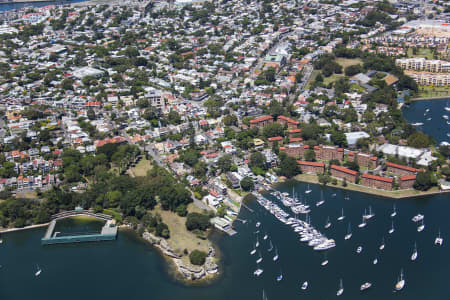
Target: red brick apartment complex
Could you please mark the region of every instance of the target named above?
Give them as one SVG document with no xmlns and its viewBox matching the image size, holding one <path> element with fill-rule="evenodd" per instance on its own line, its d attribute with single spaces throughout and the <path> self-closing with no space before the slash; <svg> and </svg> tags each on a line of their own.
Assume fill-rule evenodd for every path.
<svg viewBox="0 0 450 300">
<path fill-rule="evenodd" d="M 290 144 L 283 147 L 280 147 L 280 151 L 283 152 L 287 153 L 288 156 L 296 158 L 303 158 L 304 156 L 304 154 L 309 147 L 308 145 L 298 144 Z"/>
<path fill-rule="evenodd" d="M 364 174 L 360 177 L 362 178 L 361 184 L 368 187 L 387 190 L 391 190 L 393 189 L 394 179 L 385 177 L 377 176 L 368 174 Z"/>
<path fill-rule="evenodd" d="M 344 179 L 344 178 L 348 181 L 352 183 L 356 183 L 359 173 L 356 171 L 350 169 L 335 165 L 331 165 L 330 169 L 332 177 L 340 178 Z"/>
<path fill-rule="evenodd" d="M 325 168 L 325 164 L 322 162 L 317 162 L 301 161 L 297 161 L 297 163 L 299 166 L 303 174 L 304 173 L 314 173 L 312 174 L 320 173 L 324 173 Z"/>
<path fill-rule="evenodd" d="M 413 188 L 414 183 L 416 179 L 416 176 L 414 175 L 409 175 L 407 176 L 403 176 L 399 178 L 399 188 L 402 189 L 408 189 Z"/>
<path fill-rule="evenodd" d="M 299 124 L 299 122 L 284 116 L 278 116 L 277 120 L 277 124 L 278 123 L 284 126 L 286 124 L 289 129 L 293 128 L 297 128 L 297 127 Z"/>
<path fill-rule="evenodd" d="M 281 145 L 283 142 L 283 137 L 279 136 L 275 136 L 277 137 L 272 137 L 268 138 L 269 145 L 271 145 L 271 147 L 274 143 L 275 142 L 279 142 L 277 143 Z"/>
<path fill-rule="evenodd" d="M 387 167 L 387 171 L 394 174 L 401 176 L 415 175 L 415 174 L 421 170 L 414 168 L 402 165 L 396 164 L 390 162 L 386 162 Z"/>
<path fill-rule="evenodd" d="M 271 116 L 263 116 L 261 117 L 250 121 L 250 128 L 256 127 L 261 128 L 269 124 L 273 123 L 273 117 Z"/>
<path fill-rule="evenodd" d="M 365 167 L 369 169 L 375 169 L 377 166 L 378 162 L 378 158 L 369 154 L 363 153 L 359 153 L 349 152 L 348 155 L 347 160 L 351 162 L 356 161 L 358 165 Z"/>
<path fill-rule="evenodd" d="M 343 159 L 343 155 L 344 151 L 343 148 L 341 148 L 334 146 L 315 146 L 314 149 L 316 160 L 320 160 L 324 161 L 335 160 L 342 161 Z"/>
</svg>

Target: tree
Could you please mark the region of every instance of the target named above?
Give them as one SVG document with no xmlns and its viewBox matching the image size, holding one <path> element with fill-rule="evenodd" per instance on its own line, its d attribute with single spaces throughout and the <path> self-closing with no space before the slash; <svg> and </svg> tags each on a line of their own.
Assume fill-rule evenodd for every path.
<svg viewBox="0 0 450 300">
<path fill-rule="evenodd" d="M 437 181 L 432 172 L 427 171 L 429 172 L 418 172 L 417 177 L 416 175 L 416 180 L 413 186 L 416 190 L 426 191 L 438 182 Z"/>
<path fill-rule="evenodd" d="M 345 135 L 342 131 L 338 130 L 334 130 L 331 134 L 331 140 L 334 144 L 339 146 L 342 147 L 346 147 L 347 145 L 347 140 Z"/>
<path fill-rule="evenodd" d="M 223 123 L 227 126 L 236 125 L 238 124 L 238 120 L 236 116 L 232 114 L 228 114 L 230 115 L 226 115 L 223 119 Z"/>
<path fill-rule="evenodd" d="M 300 83 L 302 79 L 302 77 L 303 77 L 301 72 L 297 72 L 295 76 L 295 81 L 296 83 Z"/>
<path fill-rule="evenodd" d="M 198 178 L 200 178 L 206 175 L 207 169 L 207 164 L 203 161 L 199 161 L 194 165 L 193 172 L 194 170 L 194 175 Z"/>
<path fill-rule="evenodd" d="M 266 159 L 265 155 L 260 152 L 255 152 L 251 154 L 249 164 L 250 168 L 258 168 L 265 169 L 266 167 Z"/>
<path fill-rule="evenodd" d="M 249 177 L 246 177 L 242 179 L 240 183 L 241 187 L 244 191 L 249 191 L 253 190 L 254 186 L 254 184 L 253 180 Z"/>
<path fill-rule="evenodd" d="M 191 264 L 195 265 L 199 265 L 199 266 L 204 264 L 207 256 L 207 253 L 204 252 L 199 250 L 194 250 L 190 253 L 189 257 Z"/>
<path fill-rule="evenodd" d="M 87 110 L 87 116 L 89 120 L 95 120 L 96 116 L 96 115 L 93 109 L 91 108 Z"/>
<path fill-rule="evenodd" d="M 409 136 L 408 139 L 408 145 L 415 148 L 425 148 L 432 144 L 432 140 L 425 134 L 421 132 L 417 131 Z"/>
<path fill-rule="evenodd" d="M 200 156 L 200 154 L 197 150 L 193 149 L 189 149 L 182 153 L 181 158 L 186 164 L 192 167 L 193 166 L 197 163 Z"/>
<path fill-rule="evenodd" d="M 156 229 L 156 235 L 162 237 L 166 239 L 170 237 L 170 232 L 168 227 L 167 224 L 160 222 L 162 223 L 157 224 Z"/>
<path fill-rule="evenodd" d="M 284 135 L 284 131 L 282 125 L 278 123 L 271 123 L 273 124 L 269 124 L 263 127 L 263 135 L 267 138 L 278 136 L 282 136 Z"/>
<path fill-rule="evenodd" d="M 74 80 L 69 78 L 65 78 L 62 82 L 61 85 L 64 90 L 73 90 L 73 86 Z"/>
<path fill-rule="evenodd" d="M 270 102 L 269 107 L 269 114 L 275 118 L 284 113 L 284 110 L 280 102 L 275 100 L 274 100 Z"/>
<path fill-rule="evenodd" d="M 300 169 L 298 166 L 295 158 L 288 156 L 285 157 L 285 158 L 281 160 L 280 165 L 280 175 L 284 176 L 288 178 L 291 178 L 300 173 Z"/>
<path fill-rule="evenodd" d="M 170 123 L 175 124 L 180 124 L 181 122 L 181 118 L 177 111 L 173 110 L 171 110 L 168 115 L 168 119 Z"/>
<path fill-rule="evenodd" d="M 195 213 L 189 213 L 187 216 L 186 222 L 185 224 L 186 228 L 190 231 L 197 229 L 201 230 L 205 230 L 209 228 L 211 225 L 209 216 L 205 214 Z"/>
<path fill-rule="evenodd" d="M 353 65 L 346 67 L 344 71 L 345 75 L 350 77 L 355 75 L 363 71 L 362 67 L 358 64 L 357 65 Z"/>
<path fill-rule="evenodd" d="M 222 172 L 226 172 L 230 171 L 232 164 L 232 156 L 228 154 L 222 156 L 218 159 L 218 163 L 217 163 L 219 170 L 220 168 Z"/>
<path fill-rule="evenodd" d="M 316 159 L 316 158 L 314 150 L 310 149 L 308 149 L 305 153 L 305 157 L 304 157 L 306 161 L 315 161 Z"/>
<path fill-rule="evenodd" d="M 360 168 L 360 167 L 357 162 L 353 161 L 353 162 L 348 161 L 344 163 L 344 166 L 348 168 L 349 169 L 359 172 Z"/>
</svg>

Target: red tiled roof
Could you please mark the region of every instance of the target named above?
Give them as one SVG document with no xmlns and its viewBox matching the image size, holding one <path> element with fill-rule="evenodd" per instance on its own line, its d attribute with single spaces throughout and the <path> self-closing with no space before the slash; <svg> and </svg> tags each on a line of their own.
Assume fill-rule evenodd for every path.
<svg viewBox="0 0 450 300">
<path fill-rule="evenodd" d="M 370 159 L 374 161 L 377 161 L 378 159 L 378 158 L 374 156 L 373 155 Z"/>
<path fill-rule="evenodd" d="M 343 152 L 345 150 L 342 148 L 337 148 L 338 153 L 339 152 Z"/>
<path fill-rule="evenodd" d="M 321 148 L 318 146 L 314 146 L 314 150 L 319 150 Z"/>
<path fill-rule="evenodd" d="M 296 128 L 298 129 L 291 129 L 290 128 L 289 133 L 299 133 L 303 130 Z"/>
<path fill-rule="evenodd" d="M 304 145 L 304 149 L 309 149 L 311 147 L 308 145 Z"/>
<path fill-rule="evenodd" d="M 386 162 L 386 165 L 389 167 L 397 168 L 400 169 L 412 172 L 419 172 L 420 170 L 418 169 L 406 166 L 393 163 L 389 162 Z"/>
<path fill-rule="evenodd" d="M 416 176 L 414 175 L 406 175 L 408 176 L 404 176 L 400 177 L 401 182 L 402 181 L 411 180 L 415 180 L 416 178 Z"/>
<path fill-rule="evenodd" d="M 348 156 L 354 156 L 354 153 L 352 152 L 350 152 L 349 151 Z"/>
<path fill-rule="evenodd" d="M 319 167 L 323 167 L 326 165 L 322 162 L 315 162 L 303 161 L 299 161 L 298 159 L 297 164 L 302 165 L 314 166 Z"/>
<path fill-rule="evenodd" d="M 362 177 L 364 178 L 371 179 L 379 181 L 381 181 L 389 183 L 393 183 L 393 178 L 390 178 L 378 176 L 367 174 L 363 174 Z"/>
<path fill-rule="evenodd" d="M 273 119 L 273 117 L 271 116 L 264 116 L 259 118 L 258 118 L 250 121 L 251 124 L 253 124 L 269 120 Z"/>
<path fill-rule="evenodd" d="M 346 173 L 352 175 L 356 176 L 358 173 L 359 172 L 350 169 L 335 165 L 331 165 L 331 168 L 338 171 Z"/>
<path fill-rule="evenodd" d="M 278 116 L 278 119 L 280 119 L 290 123 L 292 123 L 296 125 L 300 124 L 299 123 L 299 122 L 287 117 L 283 116 Z"/>
<path fill-rule="evenodd" d="M 303 141 L 303 139 L 299 137 L 297 138 L 292 138 L 288 141 L 291 142 L 298 142 Z"/>
<path fill-rule="evenodd" d="M 267 139 L 270 141 L 279 141 L 283 139 L 281 136 L 275 136 L 277 137 L 271 137 Z"/>
</svg>

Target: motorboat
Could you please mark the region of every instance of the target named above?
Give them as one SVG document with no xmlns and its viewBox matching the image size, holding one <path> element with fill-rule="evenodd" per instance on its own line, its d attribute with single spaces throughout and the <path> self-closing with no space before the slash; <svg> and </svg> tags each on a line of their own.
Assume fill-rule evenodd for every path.
<svg viewBox="0 0 450 300">
<path fill-rule="evenodd" d="M 281 271 L 280 270 L 280 274 L 279 277 L 278 275 L 276 279 L 278 282 L 282 280 L 283 279 L 283 275 Z"/>
<path fill-rule="evenodd" d="M 362 284 L 360 288 L 361 291 L 363 291 L 368 289 L 373 285 L 369 282 L 365 282 L 367 283 Z"/>
<path fill-rule="evenodd" d="M 255 270 L 253 274 L 258 277 L 263 273 L 263 269 L 258 268 L 258 269 Z"/>
<path fill-rule="evenodd" d="M 378 262 L 378 260 L 376 257 L 373 261 L 373 263 L 375 266 Z"/>
<path fill-rule="evenodd" d="M 420 214 L 418 214 L 412 218 L 412 221 L 417 223 L 418 222 L 422 221 L 424 217 L 424 215 Z"/>
<path fill-rule="evenodd" d="M 327 260 L 326 260 L 322 262 L 321 265 L 322 266 L 326 266 L 327 265 L 329 261 Z"/>
<path fill-rule="evenodd" d="M 413 123 L 410 125 L 415 126 L 421 126 L 425 123 L 419 122 L 415 122 L 417 123 Z"/>
<path fill-rule="evenodd" d="M 356 251 L 359 255 L 361 253 L 363 249 L 362 246 L 358 246 Z"/>
<path fill-rule="evenodd" d="M 261 223 L 259 222 L 257 222 L 256 225 L 257 228 L 260 227 Z"/>
<path fill-rule="evenodd" d="M 301 288 L 302 290 L 306 290 L 308 287 L 308 281 L 306 281 L 302 284 Z"/>
</svg>

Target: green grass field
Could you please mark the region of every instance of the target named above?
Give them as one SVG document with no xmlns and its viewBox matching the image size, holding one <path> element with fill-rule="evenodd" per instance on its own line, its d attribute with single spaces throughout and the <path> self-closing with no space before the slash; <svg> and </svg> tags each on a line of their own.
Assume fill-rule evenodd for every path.
<svg viewBox="0 0 450 300">
<path fill-rule="evenodd" d="M 336 61 L 339 64 L 345 69 L 347 67 L 353 65 L 361 64 L 363 63 L 361 59 L 357 58 L 353 59 L 341 58 L 337 58 Z"/>
<path fill-rule="evenodd" d="M 419 89 L 418 97 L 416 98 L 424 98 L 441 97 L 450 96 L 450 86 L 444 87 L 438 87 L 424 86 L 420 86 Z"/>
<path fill-rule="evenodd" d="M 414 55 L 413 53 L 413 49 L 411 48 L 409 48 L 407 54 L 407 55 L 409 58 L 418 57 L 423 57 L 429 59 L 433 59 L 433 54 L 431 50 L 426 48 L 422 48 L 418 49 L 417 54 Z"/>
</svg>

